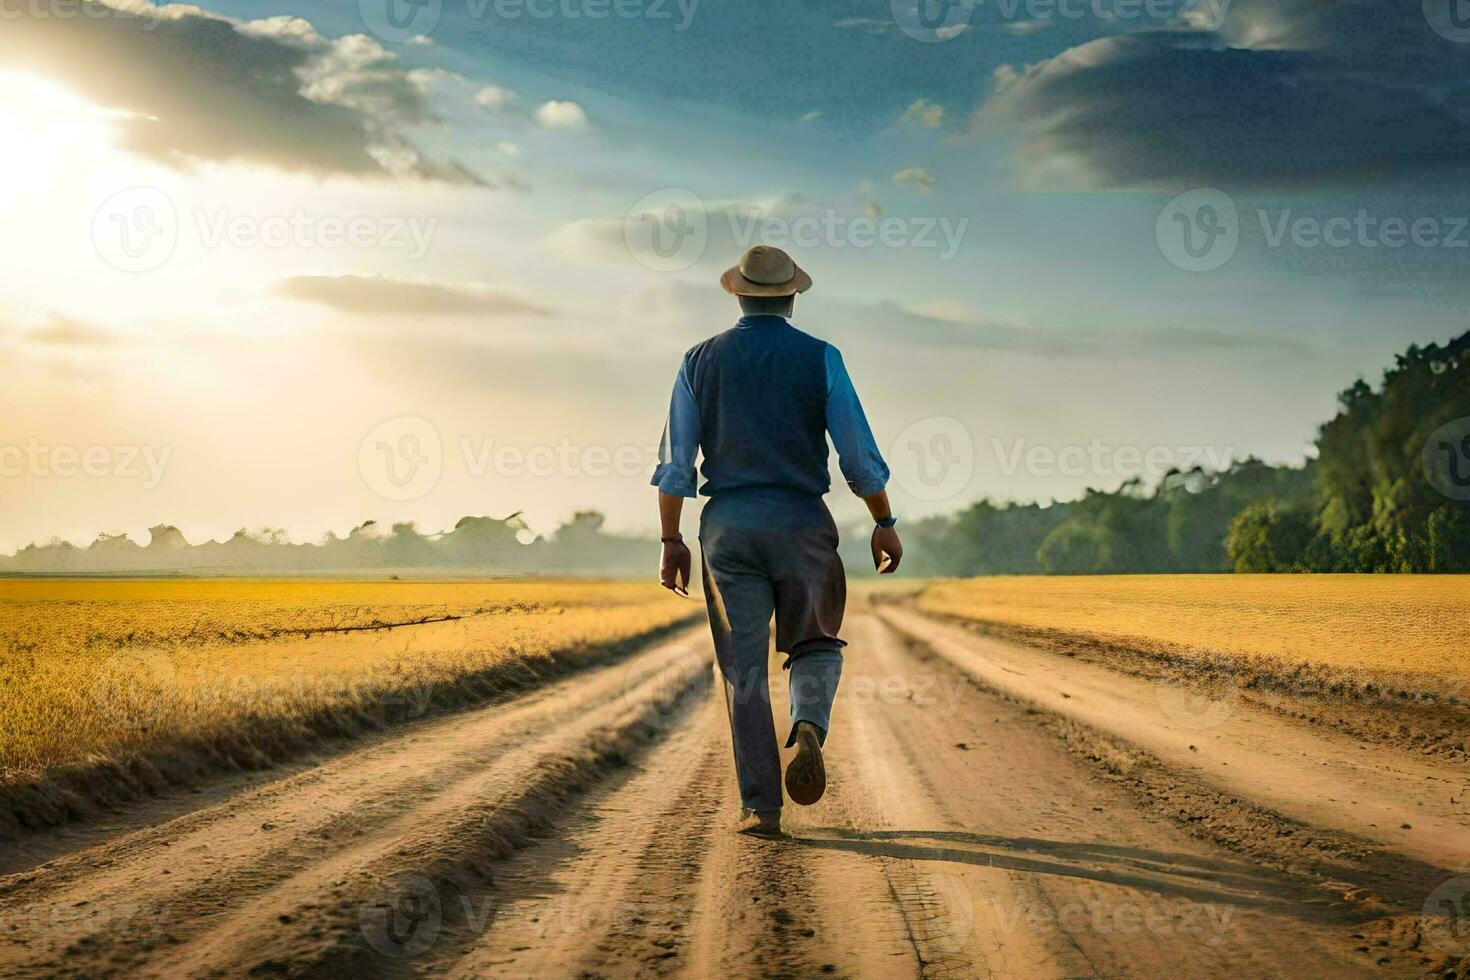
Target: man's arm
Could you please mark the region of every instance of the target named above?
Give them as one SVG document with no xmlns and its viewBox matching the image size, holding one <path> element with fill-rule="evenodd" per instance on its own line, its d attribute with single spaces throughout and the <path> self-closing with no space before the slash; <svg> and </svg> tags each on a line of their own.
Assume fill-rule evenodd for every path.
<svg viewBox="0 0 1470 980">
<path fill-rule="evenodd" d="M 660 491 L 659 496 L 659 509 L 662 538 L 671 538 L 681 536 L 680 526 L 684 497 L 667 494 Z"/>
<path fill-rule="evenodd" d="M 696 496 L 696 461 L 700 437 L 699 416 L 685 365 L 681 366 L 674 383 L 669 412 L 659 448 L 659 462 L 651 481 L 658 489 L 662 547 L 660 583 L 678 594 L 686 595 L 691 571 L 691 555 L 681 536 L 680 523 L 684 498 Z"/>
<path fill-rule="evenodd" d="M 826 355 L 828 397 L 826 409 L 827 427 L 839 457 L 839 466 L 851 490 L 864 500 L 875 522 L 871 545 L 875 568 L 884 575 L 896 571 L 902 556 L 902 545 L 892 521 L 892 515 L 885 488 L 890 474 L 875 441 L 852 382 L 838 350 L 829 344 Z"/>
</svg>

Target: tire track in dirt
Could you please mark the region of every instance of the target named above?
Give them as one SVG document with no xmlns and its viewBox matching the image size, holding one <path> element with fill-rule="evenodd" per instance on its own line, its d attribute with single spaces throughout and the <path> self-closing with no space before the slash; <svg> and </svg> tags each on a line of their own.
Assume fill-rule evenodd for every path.
<svg viewBox="0 0 1470 980">
<path fill-rule="evenodd" d="M 497 874 L 496 916 L 471 949 L 436 958 L 426 969 L 458 977 L 655 976 L 810 976 L 822 973 L 822 941 L 808 924 L 817 917 L 806 887 L 806 858 L 784 844 L 734 834 L 740 806 L 734 783 L 724 707 L 714 698 L 690 713 L 667 739 L 638 760 L 629 776 L 590 795 L 584 813 L 572 818 L 556 837 L 513 857 Z M 858 964 L 850 961 L 848 975 L 856 974 Z"/>
<path fill-rule="evenodd" d="M 1323 970 L 1342 976 L 1365 972 L 1352 953 L 1353 918 L 1310 885 L 1206 847 L 1138 809 L 1129 795 L 1095 777 L 1022 708 L 976 689 L 960 672 L 915 658 L 889 629 L 869 616 L 853 623 L 849 695 L 862 693 L 856 682 L 866 671 L 869 691 L 893 693 L 844 708 L 842 716 L 854 728 L 850 764 L 864 769 L 859 806 L 870 809 L 867 818 L 809 834 L 811 846 L 855 851 L 887 861 L 926 976 L 1300 975 Z"/>
<path fill-rule="evenodd" d="M 485 933 L 461 933 L 420 967 L 454 976 L 541 976 L 551 963 L 568 974 L 613 975 L 641 970 L 657 976 L 673 970 L 688 944 L 696 906 L 698 876 L 716 817 L 728 759 L 713 724 L 718 706 L 707 698 L 681 718 L 666 739 L 619 776 L 590 793 L 582 806 L 549 838 L 509 859 L 497 872 L 495 889 L 487 902 L 495 908 Z"/>
<path fill-rule="evenodd" d="M 1413 975 L 1416 962 L 1355 952 L 1364 911 L 1306 878 L 1251 864 L 1176 827 L 1073 753 L 1031 708 L 978 686 L 958 665 L 910 646 L 881 619 L 855 608 L 843 683 L 828 745 L 829 793 L 816 808 L 788 807 L 783 841 L 734 835 L 739 812 L 724 706 L 707 694 L 713 654 L 698 633 L 495 707 L 433 721 L 193 814 L 0 880 L 0 973 L 7 975 L 215 975 L 528 977 L 715 976 L 813 977 Z M 785 676 L 774 668 L 772 698 L 779 717 L 786 711 Z"/>
<path fill-rule="evenodd" d="M 1397 780 L 1405 796 L 1399 805 L 1408 808 L 1453 779 L 1445 772 L 1420 784 L 1425 760 L 1375 746 L 1361 746 L 1364 762 L 1342 747 L 1340 734 L 1326 733 L 1330 754 L 1325 760 L 1312 754 L 1325 733 L 1266 714 L 1269 724 L 1259 724 L 1249 708 L 1235 706 L 1246 733 L 1235 733 L 1231 788 L 1223 790 L 1213 771 L 1196 763 L 1174 766 L 1116 733 L 1141 730 L 1145 741 L 1161 739 L 1158 729 L 1179 721 L 1161 710 L 1162 698 L 1148 709 L 1160 719 L 1153 723 L 1125 702 L 1099 717 L 1088 677 L 1069 673 L 1070 660 L 1047 654 L 1030 663 L 1026 647 L 995 651 L 988 646 L 965 648 L 966 630 L 950 644 L 930 644 L 931 634 L 904 622 L 902 634 L 925 662 L 961 671 L 993 699 L 1020 707 L 1102 779 L 1126 790 L 1133 806 L 1164 820 L 1193 838 L 1289 875 L 1309 891 L 1306 901 L 1313 905 L 1328 896 L 1341 912 L 1332 917 L 1352 924 L 1346 942 L 1360 960 L 1392 973 L 1470 976 L 1470 959 L 1461 964 L 1463 937 L 1446 951 L 1435 946 L 1454 925 L 1421 921 L 1426 899 L 1441 886 L 1456 884 L 1452 863 L 1470 828 L 1470 812 L 1458 822 L 1463 829 L 1441 840 L 1422 834 L 1405 847 L 1403 835 L 1379 834 L 1372 840 L 1341 829 L 1363 826 L 1362 816 L 1338 805 L 1338 818 L 1325 826 L 1290 817 L 1252 800 L 1254 790 L 1273 800 L 1285 791 L 1310 808 L 1372 793 L 1385 782 Z M 1289 763 L 1298 759 L 1304 773 L 1298 785 L 1271 780 L 1268 765 L 1258 787 L 1253 781 L 1259 770 L 1238 755 L 1255 749 Z M 1434 863 L 1408 856 L 1426 841 L 1441 848 Z M 1320 768 L 1348 765 L 1348 773 L 1334 772 L 1335 785 L 1324 786 Z M 1033 700 L 1019 692 L 1039 685 L 1053 697 Z M 1071 709 L 1075 700 L 1088 710 L 1086 723 Z M 1359 766 L 1377 767 L 1370 778 L 1357 779 Z M 1124 685 L 1140 683 L 1130 677 L 1118 681 Z M 1442 816 L 1455 824 L 1453 812 Z"/>
<path fill-rule="evenodd" d="M 340 963 L 361 958 L 364 936 L 356 919 L 360 906 L 399 874 L 456 874 L 511 851 L 560 809 L 559 795 L 576 790 L 661 733 L 668 699 L 707 680 L 707 643 L 692 636 L 617 664 L 576 676 L 514 703 L 439 720 L 196 814 L 82 851 L 29 872 L 0 879 L 0 972 L 9 975 L 92 974 L 106 968 L 148 975 L 203 975 L 251 970 L 302 973 L 330 958 Z"/>
<path fill-rule="evenodd" d="M 982 691 L 954 668 L 918 658 L 874 617 L 858 614 L 829 747 L 829 792 L 814 809 L 787 807 L 788 840 L 762 841 L 731 834 L 738 807 L 722 706 L 708 703 L 636 763 L 632 775 L 591 795 L 585 810 L 552 838 L 515 856 L 501 872 L 497 917 L 454 961 L 420 964 L 426 972 L 503 977 L 654 976 L 1011 976 L 1048 977 L 1188 974 L 1208 976 L 1404 975 L 1402 964 L 1378 968 L 1353 952 L 1354 912 L 1309 882 L 1248 864 L 1201 843 L 1140 809 L 1124 790 L 1097 778 L 1023 707 Z M 771 695 L 778 714 L 785 710 L 784 677 L 776 670 Z"/>
<path fill-rule="evenodd" d="M 685 715 L 665 740 L 638 759 L 623 775 L 588 795 L 585 805 L 548 839 L 515 855 L 497 871 L 493 915 L 482 932 L 457 936 L 416 968 L 458 977 L 693 976 L 856 976 L 904 951 L 902 941 L 883 941 L 902 932 L 889 887 L 876 863 L 844 854 L 821 860 L 785 841 L 767 841 L 733 834 L 739 813 L 724 706 L 714 698 Z M 844 917 L 835 920 L 821 906 L 828 897 L 813 885 L 837 867 Z M 778 686 L 775 691 L 778 713 L 787 710 Z"/>
<path fill-rule="evenodd" d="M 1422 756 L 1356 741 L 1336 732 L 1311 729 L 1245 703 L 1225 702 L 1194 717 L 1182 703 L 1171 712 L 1169 696 L 1178 689 L 1131 677 L 1067 657 L 986 638 L 906 609 L 885 606 L 879 614 L 886 623 L 921 642 L 961 671 L 984 684 L 1139 747 L 1172 768 L 1259 803 L 1305 825 L 1325 828 L 1358 838 L 1450 874 L 1470 870 L 1470 808 L 1462 797 L 1464 781 L 1456 770 Z"/>
</svg>

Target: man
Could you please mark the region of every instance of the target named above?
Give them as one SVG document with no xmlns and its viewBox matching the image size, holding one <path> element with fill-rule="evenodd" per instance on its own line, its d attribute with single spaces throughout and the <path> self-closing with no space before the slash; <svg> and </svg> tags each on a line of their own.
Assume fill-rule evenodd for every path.
<svg viewBox="0 0 1470 980">
<path fill-rule="evenodd" d="M 852 491 L 864 500 L 876 523 L 870 544 L 875 567 L 882 573 L 896 572 L 903 552 L 885 490 L 888 474 L 838 350 L 790 325 L 796 295 L 812 286 L 810 277 L 781 249 L 756 245 L 720 278 L 723 288 L 738 297 L 743 314 L 734 327 L 688 350 L 677 375 L 653 484 L 659 488 L 662 545 L 661 584 L 685 595 L 692 559 L 679 531 L 683 499 L 696 496 L 695 460 L 702 449 L 705 504 L 700 529 L 704 589 L 719 667 L 724 678 L 743 813 L 740 831 L 760 836 L 779 836 L 782 795 L 779 751 L 770 707 L 767 669 L 770 619 L 776 617 L 776 650 L 787 655 L 792 725 L 786 745 L 797 749 L 786 775 L 786 790 L 797 804 L 812 805 L 825 792 L 824 744 L 841 669 L 843 641 L 838 635 L 845 607 L 845 574 L 837 553 L 838 532 L 822 498 L 829 489 L 827 434 L 838 452 L 841 471 Z"/>
</svg>

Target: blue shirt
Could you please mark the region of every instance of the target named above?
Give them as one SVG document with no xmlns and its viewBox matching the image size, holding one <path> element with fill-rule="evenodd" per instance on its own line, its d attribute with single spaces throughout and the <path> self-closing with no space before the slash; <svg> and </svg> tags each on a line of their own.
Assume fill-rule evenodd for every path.
<svg viewBox="0 0 1470 980">
<path fill-rule="evenodd" d="M 743 316 L 733 328 L 690 349 L 677 372 L 652 484 L 667 494 L 694 498 L 696 491 L 711 498 L 703 519 L 754 526 L 782 527 L 829 521 L 820 497 L 828 491 L 827 435 L 837 450 L 841 472 L 854 493 L 864 498 L 885 489 L 889 475 L 839 351 L 831 345 L 805 334 L 778 316 Z M 696 460 L 702 449 L 704 485 L 697 487 Z"/>
</svg>

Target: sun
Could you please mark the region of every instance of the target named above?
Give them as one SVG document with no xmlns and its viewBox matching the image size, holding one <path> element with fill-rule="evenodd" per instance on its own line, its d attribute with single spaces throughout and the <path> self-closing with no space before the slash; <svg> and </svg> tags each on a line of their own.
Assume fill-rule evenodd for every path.
<svg viewBox="0 0 1470 980">
<path fill-rule="evenodd" d="M 17 211 L 44 204 L 47 198 L 58 192 L 68 163 L 79 155 L 108 142 L 109 113 L 40 76 L 24 72 L 0 71 L 0 146 L 7 148 L 0 156 L 0 218 L 9 218 Z"/>
</svg>

